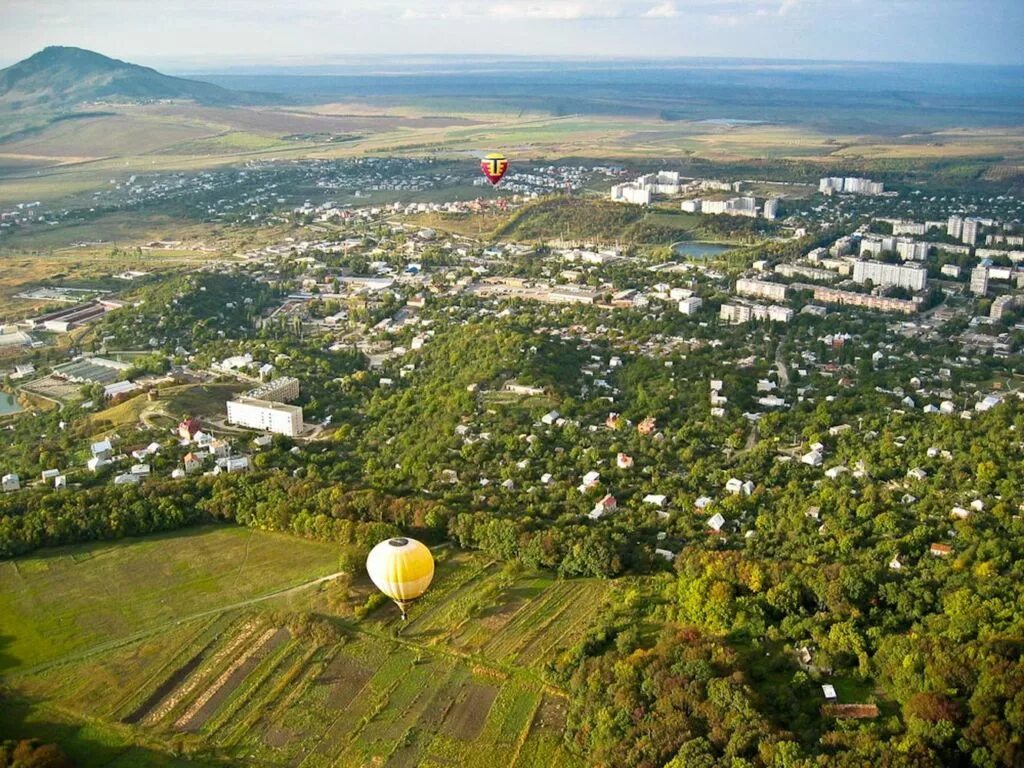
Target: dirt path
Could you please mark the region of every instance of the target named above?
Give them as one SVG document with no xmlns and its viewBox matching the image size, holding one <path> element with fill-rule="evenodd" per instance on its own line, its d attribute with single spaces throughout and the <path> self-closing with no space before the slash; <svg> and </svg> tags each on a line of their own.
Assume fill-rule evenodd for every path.
<svg viewBox="0 0 1024 768">
<path fill-rule="evenodd" d="M 779 378 L 780 387 L 784 389 L 789 387 L 790 383 L 790 377 L 782 356 L 782 345 L 779 343 L 775 357 L 775 363 Z"/>
<path fill-rule="evenodd" d="M 281 589 L 245 600 L 191 614 L 129 635 L 86 648 L 68 655 L 19 670 L 6 676 L 6 679 L 12 679 L 45 671 L 56 666 L 81 660 L 93 655 L 115 649 L 138 641 L 188 622 L 218 614 L 235 610 L 273 599 L 294 594 L 335 579 L 345 574 L 345 571 L 340 571 L 293 586 Z"/>
</svg>

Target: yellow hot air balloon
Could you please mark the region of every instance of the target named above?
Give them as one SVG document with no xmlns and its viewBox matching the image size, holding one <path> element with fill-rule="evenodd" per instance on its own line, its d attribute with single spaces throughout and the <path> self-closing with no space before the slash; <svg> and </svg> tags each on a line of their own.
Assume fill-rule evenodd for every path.
<svg viewBox="0 0 1024 768">
<path fill-rule="evenodd" d="M 431 583 L 434 572 L 434 560 L 428 548 L 420 542 L 407 537 L 396 537 L 381 542 L 372 549 L 368 556 L 366 565 L 369 576 L 380 591 L 395 602 L 401 610 L 403 622 L 407 617 L 407 607 L 424 593 Z"/>
</svg>

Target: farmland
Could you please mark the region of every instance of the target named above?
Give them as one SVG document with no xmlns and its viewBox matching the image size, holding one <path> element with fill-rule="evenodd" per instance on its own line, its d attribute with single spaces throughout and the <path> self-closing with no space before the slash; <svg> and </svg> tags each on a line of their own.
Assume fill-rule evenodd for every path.
<svg viewBox="0 0 1024 768">
<path fill-rule="evenodd" d="M 374 591 L 362 574 L 239 605 L 336 571 L 339 555 L 329 546 L 255 532 L 217 528 L 120 544 L 79 546 L 6 562 L 0 569 L 0 595 L 18 594 L 0 602 L 6 636 L 0 658 L 16 703 L 0 720 L 0 737 L 29 728 L 44 737 L 59 738 L 80 765 L 236 764 L 243 759 L 254 765 L 523 766 L 582 765 L 561 743 L 567 703 L 562 694 L 541 681 L 543 664 L 583 635 L 600 611 L 611 583 L 593 580 L 557 581 L 549 574 L 511 569 L 476 555 L 439 549 L 436 581 L 404 626 L 391 603 L 352 613 Z M 170 753 L 196 761 L 175 763 Z"/>
</svg>

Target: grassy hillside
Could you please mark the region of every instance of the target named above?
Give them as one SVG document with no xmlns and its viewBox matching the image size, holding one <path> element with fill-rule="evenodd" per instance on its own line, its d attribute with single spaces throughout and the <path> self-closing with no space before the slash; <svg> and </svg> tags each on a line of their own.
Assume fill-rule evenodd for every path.
<svg viewBox="0 0 1024 768">
<path fill-rule="evenodd" d="M 9 110 L 41 109 L 58 110 L 74 107 L 83 102 L 149 101 L 183 99 L 209 104 L 231 104 L 245 101 L 246 97 L 225 88 L 208 83 L 167 76 L 152 69 L 113 59 L 91 51 L 73 47 L 51 46 L 18 63 L 0 71 L 0 109 Z"/>
<path fill-rule="evenodd" d="M 760 220 L 729 217 L 704 217 L 684 213 L 671 204 L 648 208 L 594 198 L 551 197 L 525 206 L 494 231 L 495 239 L 536 242 L 558 240 L 631 244 L 655 244 L 666 245 L 682 240 L 712 240 L 718 242 L 743 242 L 760 240 L 771 231 L 771 226 Z M 444 222 L 437 224 L 444 229 Z"/>
</svg>

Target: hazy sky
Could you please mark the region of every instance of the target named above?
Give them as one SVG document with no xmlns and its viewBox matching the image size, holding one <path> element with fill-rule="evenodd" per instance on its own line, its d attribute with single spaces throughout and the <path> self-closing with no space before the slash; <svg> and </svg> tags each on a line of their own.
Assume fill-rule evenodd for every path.
<svg viewBox="0 0 1024 768">
<path fill-rule="evenodd" d="M 732 56 L 892 61 L 937 61 L 1024 64 L 1024 0 L 274 0 L 0 0 L 0 66 L 5 66 L 49 44 L 76 45 L 143 64 L 181 70 L 209 70 L 241 64 L 315 64 L 350 54 L 481 53 L 587 56 Z"/>
</svg>

